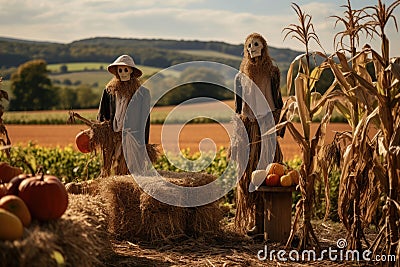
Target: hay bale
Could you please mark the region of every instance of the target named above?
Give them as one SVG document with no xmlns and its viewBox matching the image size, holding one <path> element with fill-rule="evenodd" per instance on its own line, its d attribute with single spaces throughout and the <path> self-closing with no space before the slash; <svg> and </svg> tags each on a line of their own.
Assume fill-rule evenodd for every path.
<svg viewBox="0 0 400 267">
<path fill-rule="evenodd" d="M 142 239 L 150 241 L 167 240 L 185 234 L 186 222 L 184 208 L 172 206 L 162 203 L 145 193 L 142 193 L 140 199 L 141 220 L 142 226 L 138 232 L 141 238 Z"/>
<path fill-rule="evenodd" d="M 221 228 L 221 221 L 223 218 L 223 213 L 219 206 L 219 202 L 214 202 L 203 206 L 187 209 L 187 220 L 186 233 L 191 236 L 199 236 L 207 234 L 216 234 Z"/>
<path fill-rule="evenodd" d="M 141 196 L 142 191 L 131 176 L 111 176 L 100 180 L 99 181 L 99 188 L 100 196 L 105 206 L 108 217 L 108 230 L 113 237 L 117 239 L 130 240 L 134 240 L 141 225 L 140 194 Z"/>
<path fill-rule="evenodd" d="M 98 198 L 90 198 L 86 196 L 76 196 L 70 195 L 70 201 L 68 209 L 61 219 L 46 223 L 33 222 L 31 226 L 25 230 L 23 238 L 14 242 L 6 241 L 0 241 L 0 266 L 58 266 L 54 255 L 62 255 L 61 259 L 65 266 L 101 266 L 113 253 L 108 234 L 106 230 L 106 219 L 103 208 Z"/>
<path fill-rule="evenodd" d="M 112 176 L 101 180 L 99 190 L 101 198 L 106 205 L 109 218 L 109 223 L 108 228 L 115 238 L 134 241 L 138 240 L 155 241 L 169 239 L 177 236 L 186 235 L 192 236 L 212 232 L 217 232 L 221 229 L 219 223 L 222 218 L 222 213 L 219 208 L 218 201 L 201 207 L 191 208 L 185 208 L 167 205 L 153 198 L 142 190 L 131 176 Z M 204 185 L 214 181 L 215 177 L 207 174 L 193 173 L 178 173 L 165 171 L 161 171 L 160 174 L 171 183 L 182 186 L 192 187 Z M 158 182 L 150 177 L 146 187 L 154 189 L 158 193 L 164 194 L 175 197 L 179 196 L 173 187 L 166 186 L 159 186 Z"/>
<path fill-rule="evenodd" d="M 208 184 L 212 182 L 216 179 L 215 176 L 205 173 L 196 173 L 182 172 L 162 171 L 158 171 L 158 172 L 162 177 L 167 178 L 168 181 L 175 184 L 180 186 L 191 187 L 195 187 L 202 186 Z"/>
<path fill-rule="evenodd" d="M 185 233 L 190 236 L 199 236 L 206 233 L 216 233 L 220 228 L 220 222 L 223 217 L 223 213 L 219 206 L 219 201 L 216 201 L 207 205 L 185 209 L 186 214 L 187 222 Z M 167 178 L 170 182 L 180 186 L 191 187 L 203 186 L 212 182 L 216 179 L 213 175 L 208 174 L 204 173 L 191 173 L 185 172 L 177 173 L 169 171 L 159 171 L 160 175 Z"/>
<path fill-rule="evenodd" d="M 65 187 L 68 193 L 73 194 L 88 194 L 93 196 L 98 195 L 98 181 L 96 180 L 86 180 L 88 181 L 76 182 L 72 182 L 65 184 Z"/>
</svg>

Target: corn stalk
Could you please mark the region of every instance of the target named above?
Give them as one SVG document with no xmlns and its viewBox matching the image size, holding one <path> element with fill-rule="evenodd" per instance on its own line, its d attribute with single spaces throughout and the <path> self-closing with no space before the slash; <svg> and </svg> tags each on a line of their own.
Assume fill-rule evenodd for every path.
<svg viewBox="0 0 400 267">
<path fill-rule="evenodd" d="M 400 77 L 399 73 L 400 67 L 400 58 L 396 58 L 390 59 L 390 49 L 389 40 L 386 34 L 385 29 L 389 21 L 393 19 L 397 30 L 397 23 L 396 19 L 393 15 L 394 9 L 400 5 L 400 1 L 397 0 L 387 7 L 381 0 L 378 0 L 378 5 L 368 8 L 372 9 L 371 20 L 375 27 L 374 32 L 381 38 L 381 56 L 371 49 L 372 56 L 374 61 L 375 71 L 377 75 L 377 80 L 374 92 L 378 100 L 378 112 L 380 120 L 380 126 L 382 130 L 380 146 L 383 152 L 378 154 L 384 158 L 382 164 L 386 166 L 385 179 L 382 184 L 386 185 L 385 191 L 387 198 L 385 206 L 387 211 L 385 225 L 387 230 L 386 241 L 386 252 L 391 255 L 395 255 L 400 256 L 400 244 L 399 240 L 400 232 L 397 224 L 400 216 L 397 207 L 399 200 L 398 188 L 399 186 L 399 171 L 400 169 L 398 148 L 400 144 L 400 136 L 398 127 L 400 123 L 400 117 L 399 113 L 400 109 Z"/>
<path fill-rule="evenodd" d="M 302 197 L 296 207 L 296 213 L 291 233 L 287 242 L 287 246 L 291 245 L 295 234 L 299 234 L 300 241 L 297 249 L 305 249 L 313 245 L 320 247 L 318 239 L 315 234 L 311 223 L 311 219 L 313 212 L 313 205 L 315 180 L 319 178 L 320 174 L 318 168 L 318 157 L 323 148 L 326 132 L 326 127 L 329 122 L 333 109 L 332 103 L 318 93 L 314 91 L 316 82 L 318 81 L 325 65 L 318 66 L 311 70 L 311 66 L 310 60 L 312 56 L 321 55 L 326 58 L 325 54 L 317 52 L 311 54 L 309 48 L 310 42 L 314 41 L 320 46 L 320 42 L 314 30 L 310 15 L 305 14 L 297 4 L 293 3 L 292 6 L 298 16 L 299 24 L 291 24 L 282 30 L 286 32 L 285 39 L 289 36 L 300 41 L 305 47 L 306 53 L 299 56 L 292 62 L 288 71 L 287 84 L 288 95 L 291 92 L 294 85 L 294 96 L 290 97 L 285 103 L 281 115 L 287 117 L 287 121 L 280 123 L 276 126 L 276 130 L 286 127 L 301 149 L 302 157 L 302 164 L 300 168 L 300 190 Z M 325 114 L 314 135 L 312 135 L 310 125 L 313 117 L 324 108 L 325 104 L 327 106 Z M 291 122 L 296 114 L 300 119 L 302 130 L 298 131 Z M 298 73 L 293 83 L 293 74 L 295 67 L 298 67 Z M 300 217 L 302 218 L 301 223 L 298 222 Z M 332 92 L 333 86 L 328 92 Z"/>
<path fill-rule="evenodd" d="M 334 147 L 338 145 L 342 138 L 350 138 L 350 144 L 340 148 L 343 158 L 341 164 L 341 175 L 339 188 L 338 213 L 347 230 L 350 249 L 362 250 L 362 238 L 370 246 L 364 235 L 364 226 L 370 223 L 376 210 L 379 191 L 375 185 L 376 179 L 372 172 L 373 152 L 374 142 L 368 139 L 368 129 L 365 125 L 376 121 L 376 116 L 368 117 L 372 112 L 375 106 L 374 99 L 360 84 L 352 73 L 356 73 L 372 84 L 372 79 L 367 70 L 368 59 L 366 53 L 357 53 L 357 48 L 361 34 L 371 37 L 374 30 L 373 25 L 367 20 L 369 16 L 365 8 L 358 10 L 352 9 L 350 0 L 347 0 L 347 5 L 341 6 L 347 9 L 342 16 L 333 16 L 336 20 L 335 27 L 341 22 L 344 26 L 344 30 L 337 33 L 334 38 L 334 45 L 338 51 L 333 56 L 337 57 L 339 63 L 337 65 L 332 57 L 328 59 L 328 63 L 342 92 L 343 101 L 336 103 L 336 107 L 347 119 L 352 129 L 351 135 L 340 135 L 334 142 Z M 350 60 L 347 60 L 346 52 L 350 53 Z"/>
<path fill-rule="evenodd" d="M 399 217 L 397 208 L 398 202 L 399 147 L 400 139 L 398 129 L 400 119 L 399 114 L 399 90 L 400 71 L 399 59 L 389 59 L 389 41 L 385 33 L 385 28 L 389 20 L 393 18 L 397 29 L 396 19 L 392 14 L 395 8 L 399 5 L 400 1 L 395 1 L 388 8 L 379 0 L 377 6 L 364 8 L 363 10 L 372 9 L 374 13 L 368 16 L 371 20 L 363 25 L 368 33 L 378 34 L 382 41 L 381 55 L 366 45 L 361 52 L 354 54 L 355 48 L 352 49 L 351 66 L 347 61 L 345 55 L 340 52 L 335 53 L 340 61 L 337 65 L 331 58 L 328 62 L 347 100 L 337 105 L 338 110 L 344 114 L 352 127 L 352 141 L 344 153 L 339 198 L 339 215 L 349 232 L 350 243 L 351 249 L 361 249 L 361 239 L 363 235 L 363 227 L 369 224 L 377 206 L 379 193 L 377 185 L 378 182 L 388 199 L 383 210 L 387 213 L 384 228 L 387 232 L 386 247 L 387 254 L 393 255 L 400 249 L 396 247 L 399 242 L 399 230 L 396 224 Z M 366 65 L 373 61 L 377 82 L 373 81 L 366 69 Z M 373 139 L 368 139 L 368 132 L 372 125 L 379 129 Z M 375 252 L 384 235 L 380 233 L 373 246 Z M 353 216 L 348 212 L 353 208 Z M 347 27 L 354 24 L 348 23 Z"/>
</svg>

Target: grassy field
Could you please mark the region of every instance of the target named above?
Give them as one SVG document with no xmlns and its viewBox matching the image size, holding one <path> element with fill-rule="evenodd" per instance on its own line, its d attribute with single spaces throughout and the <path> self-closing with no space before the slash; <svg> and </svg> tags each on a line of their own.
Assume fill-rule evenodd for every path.
<svg viewBox="0 0 400 267">
<path fill-rule="evenodd" d="M 51 111 L 36 111 L 22 112 L 24 111 L 5 112 L 3 118 L 6 124 L 65 124 L 68 118 L 68 110 L 53 110 Z M 202 117 L 212 117 L 221 122 L 230 122 L 230 115 L 225 112 L 219 112 L 217 107 L 212 104 L 204 103 L 202 104 L 184 105 L 168 123 L 183 123 L 198 116 L 204 116 L 194 120 L 193 123 L 207 123 L 211 120 Z M 166 107 L 154 107 L 151 112 L 151 124 L 163 124 L 169 113 L 173 110 L 174 106 L 168 106 Z M 97 114 L 97 109 L 83 109 L 79 110 L 74 110 L 87 119 L 95 119 Z M 234 104 L 233 101 L 225 101 L 226 104 L 232 108 Z M 198 111 L 202 110 L 202 112 Z"/>
<path fill-rule="evenodd" d="M 168 123 L 184 123 L 194 118 L 190 123 L 209 123 L 213 121 L 206 117 L 211 117 L 221 123 L 228 123 L 231 119 L 231 114 L 226 109 L 212 103 L 197 103 L 199 104 L 184 105 L 180 106 L 179 110 L 169 118 Z M 68 110 L 52 110 L 50 111 L 31 111 L 27 112 L 19 111 L 8 111 L 4 113 L 3 118 L 6 124 L 65 124 L 68 117 Z M 163 107 L 154 107 L 151 111 L 151 124 L 163 124 L 170 113 L 174 108 L 174 106 L 165 106 Z M 78 110 L 73 110 L 88 119 L 95 119 L 97 114 L 97 109 L 82 109 Z M 335 110 L 330 122 L 345 122 L 344 117 Z M 223 101 L 228 107 L 233 108 L 235 104 L 233 100 Z M 317 122 L 322 115 L 316 117 Z"/>
<path fill-rule="evenodd" d="M 66 65 L 67 67 L 68 72 L 80 71 L 91 70 L 105 70 L 107 67 L 109 63 L 103 62 L 79 62 L 77 63 L 67 63 L 51 64 L 47 65 L 47 68 L 50 72 L 55 73 L 59 73 L 60 71 L 61 66 Z"/>
<path fill-rule="evenodd" d="M 176 50 L 179 52 L 197 56 L 211 57 L 227 59 L 231 59 L 240 60 L 242 59 L 241 55 L 236 56 L 224 53 L 211 50 Z"/>
<path fill-rule="evenodd" d="M 96 70 L 97 71 L 102 71 L 106 72 L 107 66 L 111 63 L 101 62 L 81 62 L 77 63 L 69 63 L 51 64 L 47 65 L 47 69 L 53 73 L 58 73 L 60 72 L 60 68 L 62 65 L 66 65 L 69 73 L 70 72 L 92 71 Z M 150 75 L 161 70 L 160 68 L 150 67 L 149 66 L 137 65 L 138 68 L 143 71 L 144 75 Z"/>
</svg>

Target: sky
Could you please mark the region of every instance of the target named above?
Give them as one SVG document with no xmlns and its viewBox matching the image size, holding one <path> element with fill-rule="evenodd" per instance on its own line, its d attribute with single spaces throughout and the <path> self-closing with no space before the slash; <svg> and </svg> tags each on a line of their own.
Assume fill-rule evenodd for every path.
<svg viewBox="0 0 400 267">
<path fill-rule="evenodd" d="M 292 23 L 298 23 L 296 14 L 290 5 L 292 1 L 278 0 L 101 0 L 0 0 L 0 36 L 31 40 L 67 43 L 78 40 L 94 37 L 151 38 L 215 41 L 221 41 L 233 44 L 242 44 L 249 33 L 258 32 L 266 38 L 269 45 L 280 48 L 290 48 L 304 52 L 304 45 L 288 37 L 284 42 L 284 35 L 282 29 Z M 333 52 L 333 39 L 336 32 L 343 30 L 342 24 L 335 26 L 335 19 L 329 17 L 334 15 L 343 16 L 345 9 L 341 5 L 347 4 L 347 0 L 300 0 L 296 1 L 303 11 L 312 16 L 312 21 L 325 51 Z M 387 31 L 392 45 L 391 55 L 399 56 L 400 48 L 400 33 L 396 31 L 392 19 L 388 25 Z M 360 8 L 366 6 L 377 5 L 378 0 L 351 0 L 352 8 Z M 361 45 L 368 43 L 378 50 L 381 44 L 375 40 L 360 38 Z M 400 24 L 400 5 L 394 13 Z M 382 0 L 388 6 L 395 0 Z M 321 50 L 318 46 L 312 45 L 312 50 Z"/>
</svg>

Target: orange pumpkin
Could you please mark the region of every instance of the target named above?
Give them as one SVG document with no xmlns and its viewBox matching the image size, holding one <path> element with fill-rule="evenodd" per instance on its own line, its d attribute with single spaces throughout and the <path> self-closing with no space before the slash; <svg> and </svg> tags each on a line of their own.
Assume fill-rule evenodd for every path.
<svg viewBox="0 0 400 267">
<path fill-rule="evenodd" d="M 0 162 L 0 181 L 4 183 L 8 183 L 10 180 L 16 176 L 17 176 L 22 173 L 22 169 L 15 167 L 9 165 L 8 163 L 4 162 Z"/>
<path fill-rule="evenodd" d="M 41 175 L 24 179 L 19 186 L 19 196 L 27 205 L 32 217 L 42 221 L 46 221 L 60 218 L 64 213 L 68 206 L 68 194 L 65 187 L 57 177 L 49 175 Z"/>
<path fill-rule="evenodd" d="M 280 177 L 276 174 L 270 174 L 266 177 L 265 184 L 268 186 L 279 186 L 280 184 Z"/>
<path fill-rule="evenodd" d="M 88 131 L 86 130 L 84 131 L 82 131 L 76 135 L 75 141 L 78 149 L 83 153 L 87 153 L 91 152 L 90 139 L 91 139 Z"/>
<path fill-rule="evenodd" d="M 272 163 L 268 165 L 267 169 L 268 175 L 272 174 L 276 174 L 280 177 L 284 175 L 285 173 L 285 166 L 281 164 L 277 163 Z"/>
<path fill-rule="evenodd" d="M 21 174 L 17 176 L 10 180 L 7 187 L 7 191 L 6 195 L 13 195 L 18 196 L 19 191 L 18 190 L 19 186 L 24 179 L 32 177 L 32 175 L 26 174 Z"/>
</svg>

